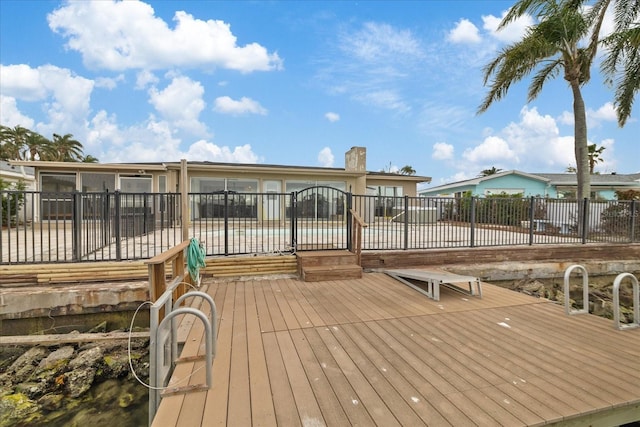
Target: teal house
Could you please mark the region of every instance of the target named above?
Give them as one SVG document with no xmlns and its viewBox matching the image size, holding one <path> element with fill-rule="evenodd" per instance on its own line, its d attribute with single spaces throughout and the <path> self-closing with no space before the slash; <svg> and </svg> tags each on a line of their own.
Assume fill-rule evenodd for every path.
<svg viewBox="0 0 640 427">
<path fill-rule="evenodd" d="M 534 174 L 511 170 L 471 179 L 418 190 L 419 197 L 447 197 L 460 196 L 467 192 L 477 197 L 484 197 L 501 194 L 514 195 L 520 195 L 524 197 L 575 198 L 577 186 L 577 178 L 575 174 L 569 173 L 538 173 Z M 632 174 L 617 174 L 595 174 L 591 176 L 591 184 L 592 198 L 598 200 L 616 200 L 615 192 L 630 190 L 640 191 L 640 173 Z"/>
</svg>

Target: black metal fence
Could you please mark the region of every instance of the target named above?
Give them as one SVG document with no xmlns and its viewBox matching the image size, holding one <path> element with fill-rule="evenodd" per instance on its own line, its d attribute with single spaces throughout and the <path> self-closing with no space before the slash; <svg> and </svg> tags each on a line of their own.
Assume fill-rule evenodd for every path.
<svg viewBox="0 0 640 427">
<path fill-rule="evenodd" d="M 183 227 L 187 227 L 189 237 L 196 237 L 202 242 L 208 255 L 226 255 L 294 252 L 303 250 L 351 249 L 351 226 L 350 209 L 354 208 L 367 224 L 362 237 L 362 250 L 395 250 L 548 244 L 581 244 L 599 242 L 640 242 L 639 205 L 637 201 L 613 201 L 601 202 L 538 198 L 437 198 L 391 197 L 354 195 L 329 187 L 311 187 L 294 193 L 189 193 L 187 203 L 188 220 L 183 225 L 181 195 L 172 193 L 57 193 L 18 191 L 1 191 L 2 208 L 0 215 L 0 264 L 125 260 L 150 258 L 182 242 Z"/>
</svg>

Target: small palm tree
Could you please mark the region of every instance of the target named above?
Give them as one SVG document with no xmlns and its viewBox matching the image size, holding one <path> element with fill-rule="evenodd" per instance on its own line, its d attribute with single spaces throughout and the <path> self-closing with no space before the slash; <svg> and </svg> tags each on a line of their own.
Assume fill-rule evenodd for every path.
<svg viewBox="0 0 640 427">
<path fill-rule="evenodd" d="M 405 165 L 407 166 L 403 166 L 400 170 L 400 174 L 405 175 L 415 175 L 416 173 L 415 169 L 411 166 L 409 165 Z"/>
<path fill-rule="evenodd" d="M 485 169 L 481 171 L 479 175 L 480 177 L 484 177 L 497 174 L 498 173 L 502 171 L 502 169 L 497 168 L 494 166 L 489 169 Z"/>
<path fill-rule="evenodd" d="M 99 159 L 91 155 L 87 155 L 83 157 L 82 162 L 87 163 L 98 163 L 99 161 Z"/>
<path fill-rule="evenodd" d="M 596 144 L 589 144 L 588 147 L 589 166 L 590 174 L 594 174 L 594 169 L 596 164 L 603 161 L 603 160 L 600 156 L 605 149 L 602 145 L 601 147 L 597 148 Z"/>
</svg>

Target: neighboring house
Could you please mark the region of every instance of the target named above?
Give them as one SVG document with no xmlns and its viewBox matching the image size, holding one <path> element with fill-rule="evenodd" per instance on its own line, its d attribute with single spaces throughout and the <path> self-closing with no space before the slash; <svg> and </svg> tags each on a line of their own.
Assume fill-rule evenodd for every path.
<svg viewBox="0 0 640 427">
<path fill-rule="evenodd" d="M 35 170 L 36 190 L 47 192 L 92 192 L 117 191 L 135 193 L 213 193 L 227 191 L 242 193 L 289 193 L 313 186 L 327 186 L 358 195 L 372 194 L 376 195 L 417 196 L 417 184 L 431 182 L 431 177 L 406 175 L 378 172 L 367 172 L 366 167 L 366 147 L 353 147 L 345 155 L 345 168 L 336 168 L 224 163 L 193 161 L 146 163 L 117 163 L 112 164 L 28 161 L 11 161 L 15 167 L 30 166 Z"/>
<path fill-rule="evenodd" d="M 534 174 L 511 170 L 472 179 L 419 190 L 419 196 L 426 197 L 451 196 L 460 196 L 466 192 L 470 192 L 472 196 L 481 197 L 500 194 L 520 194 L 524 197 L 570 198 L 575 197 L 577 185 L 577 178 L 575 174 L 565 173 L 550 174 L 546 173 L 538 173 Z M 591 187 L 592 195 L 595 199 L 606 200 L 615 200 L 615 191 L 624 190 L 633 190 L 640 191 L 640 173 L 635 174 L 597 174 L 591 175 Z"/>
<path fill-rule="evenodd" d="M 35 190 L 35 171 L 33 167 L 17 165 L 13 165 L 5 161 L 0 161 L 0 179 L 4 182 L 13 185 L 19 182 L 22 182 L 27 190 Z"/>
</svg>

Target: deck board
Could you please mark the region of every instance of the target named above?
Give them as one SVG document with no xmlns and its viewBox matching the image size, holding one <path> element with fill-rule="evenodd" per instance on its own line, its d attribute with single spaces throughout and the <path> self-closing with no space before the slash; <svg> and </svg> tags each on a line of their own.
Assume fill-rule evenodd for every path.
<svg viewBox="0 0 640 427">
<path fill-rule="evenodd" d="M 218 352 L 213 364 L 214 384 L 210 390 L 164 397 L 152 426 L 252 426 L 435 425 L 524 426 L 543 425 L 640 402 L 640 330 L 616 331 L 611 321 L 590 315 L 566 316 L 562 306 L 483 283 L 483 299 L 470 297 L 443 287 L 440 302 L 433 301 L 383 273 L 366 273 L 362 279 L 305 283 L 291 278 L 210 281 L 206 286 L 218 306 Z M 204 382 L 203 362 L 188 362 L 177 365 L 170 384 Z M 205 350 L 201 323 L 192 323 L 182 355 L 202 354 Z"/>
</svg>

